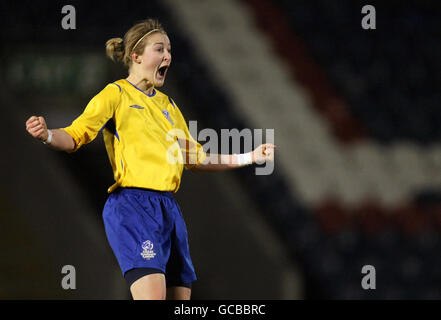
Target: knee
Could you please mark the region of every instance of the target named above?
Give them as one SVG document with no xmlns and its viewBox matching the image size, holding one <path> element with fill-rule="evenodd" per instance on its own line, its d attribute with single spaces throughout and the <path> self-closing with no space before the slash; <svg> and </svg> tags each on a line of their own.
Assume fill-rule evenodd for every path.
<svg viewBox="0 0 441 320">
<path fill-rule="evenodd" d="M 150 291 L 151 292 L 141 291 L 131 290 L 133 300 L 165 300 L 166 297 L 165 294 L 164 294 L 160 292 L 156 292 Z"/>
<path fill-rule="evenodd" d="M 169 287 L 168 289 L 167 287 L 167 292 L 166 294 L 167 300 L 190 300 L 191 296 L 191 289 L 186 287 Z"/>
<path fill-rule="evenodd" d="M 131 294 L 134 300 L 165 300 L 166 296 L 166 290 L 165 279 L 163 274 L 152 274 L 143 277 L 135 281 L 130 287 Z"/>
</svg>

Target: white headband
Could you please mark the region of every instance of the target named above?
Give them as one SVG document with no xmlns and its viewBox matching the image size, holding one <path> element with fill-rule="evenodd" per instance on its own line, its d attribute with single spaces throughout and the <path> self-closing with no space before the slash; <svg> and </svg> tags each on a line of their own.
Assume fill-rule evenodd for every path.
<svg viewBox="0 0 441 320">
<path fill-rule="evenodd" d="M 159 29 L 154 29 L 148 32 L 137 41 L 132 50 L 132 52 L 134 51 L 136 47 L 145 37 L 154 32 L 159 31 L 161 30 Z"/>
</svg>

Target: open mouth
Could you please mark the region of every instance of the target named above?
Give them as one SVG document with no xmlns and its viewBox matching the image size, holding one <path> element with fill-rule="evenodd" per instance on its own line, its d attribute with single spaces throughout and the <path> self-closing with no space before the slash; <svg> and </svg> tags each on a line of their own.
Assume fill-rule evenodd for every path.
<svg viewBox="0 0 441 320">
<path fill-rule="evenodd" d="M 158 72 L 159 77 L 161 78 L 165 77 L 168 67 L 167 65 L 165 66 L 163 66 L 159 68 L 157 74 Z"/>
</svg>

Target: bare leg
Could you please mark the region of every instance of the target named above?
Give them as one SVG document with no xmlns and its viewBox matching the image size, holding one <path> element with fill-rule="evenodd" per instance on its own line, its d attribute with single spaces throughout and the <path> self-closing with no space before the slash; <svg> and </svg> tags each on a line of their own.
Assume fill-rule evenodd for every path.
<svg viewBox="0 0 441 320">
<path fill-rule="evenodd" d="M 166 296 L 166 285 L 165 278 L 164 274 L 159 273 L 147 275 L 137 280 L 131 285 L 130 289 L 132 296 L 134 300 L 165 300 Z"/>
<path fill-rule="evenodd" d="M 191 289 L 190 289 L 186 287 L 178 286 L 174 286 L 176 287 L 171 287 L 167 288 L 166 296 L 167 300 L 190 300 L 191 294 Z"/>
</svg>

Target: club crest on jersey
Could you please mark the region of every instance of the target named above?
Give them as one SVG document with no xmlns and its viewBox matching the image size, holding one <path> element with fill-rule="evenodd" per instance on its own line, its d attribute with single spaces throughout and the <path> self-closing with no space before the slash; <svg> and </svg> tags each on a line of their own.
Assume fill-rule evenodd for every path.
<svg viewBox="0 0 441 320">
<path fill-rule="evenodd" d="M 146 241 L 142 243 L 142 247 L 143 251 L 142 250 L 141 255 L 144 259 L 149 260 L 155 257 L 156 254 L 153 249 L 153 243 L 149 240 Z"/>
<path fill-rule="evenodd" d="M 162 112 L 166 118 L 171 124 L 172 125 L 174 126 L 174 124 L 172 120 L 171 119 L 169 112 L 166 110 L 162 110 Z"/>
</svg>

